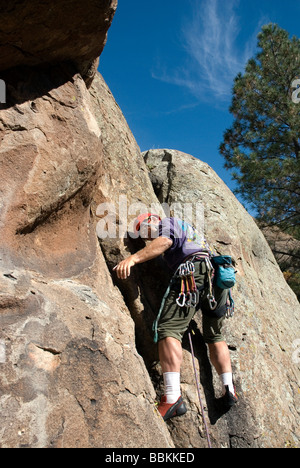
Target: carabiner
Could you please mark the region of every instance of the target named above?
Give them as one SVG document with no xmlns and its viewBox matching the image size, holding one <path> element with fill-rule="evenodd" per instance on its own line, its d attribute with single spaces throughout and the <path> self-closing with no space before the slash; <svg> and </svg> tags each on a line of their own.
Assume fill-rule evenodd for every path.
<svg viewBox="0 0 300 468">
<path fill-rule="evenodd" d="M 199 292 L 197 289 L 196 291 L 192 293 L 192 297 L 191 306 L 195 309 L 199 302 Z"/>
<path fill-rule="evenodd" d="M 195 272 L 195 268 L 194 264 L 190 261 L 187 261 L 186 264 L 187 272 L 189 275 L 193 275 Z"/>
<path fill-rule="evenodd" d="M 186 303 L 186 297 L 185 293 L 180 293 L 180 294 L 176 300 L 177 305 L 180 307 L 184 307 Z M 182 301 L 182 302 L 179 301 L 183 300 Z"/>
<path fill-rule="evenodd" d="M 182 264 L 180 265 L 179 274 L 180 277 L 185 277 L 188 273 L 187 267 L 186 263 L 184 264 Z"/>
<path fill-rule="evenodd" d="M 192 305 L 192 293 L 188 292 L 187 292 L 186 296 L 186 300 L 185 304 L 188 308 L 189 307 Z"/>
<path fill-rule="evenodd" d="M 209 302 L 209 306 L 212 311 L 214 311 L 217 307 L 218 304 L 214 297 L 209 294 L 208 296 L 207 294 L 207 298 Z"/>
</svg>

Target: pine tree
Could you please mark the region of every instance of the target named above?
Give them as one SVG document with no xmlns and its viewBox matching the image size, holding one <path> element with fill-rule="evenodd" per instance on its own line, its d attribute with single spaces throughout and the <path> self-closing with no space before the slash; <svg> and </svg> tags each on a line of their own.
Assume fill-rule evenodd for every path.
<svg viewBox="0 0 300 468">
<path fill-rule="evenodd" d="M 239 74 L 234 81 L 233 98 L 230 110 L 234 117 L 233 126 L 224 133 L 224 140 L 219 149 L 226 161 L 225 167 L 237 170 L 232 174 L 238 185 L 238 191 L 245 200 L 256 208 L 258 219 L 269 224 L 277 225 L 300 239 L 300 208 L 299 204 L 300 188 L 300 104 L 297 90 L 291 88 L 293 83 L 296 88 L 295 78 L 300 77 L 300 39 L 296 37 L 289 38 L 289 33 L 273 23 L 263 27 L 258 37 L 259 54 L 248 62 L 244 74 Z"/>
</svg>

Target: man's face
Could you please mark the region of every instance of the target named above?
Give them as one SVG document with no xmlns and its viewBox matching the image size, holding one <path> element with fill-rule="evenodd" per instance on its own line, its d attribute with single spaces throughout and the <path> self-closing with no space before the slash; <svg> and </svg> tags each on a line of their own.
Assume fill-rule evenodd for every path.
<svg viewBox="0 0 300 468">
<path fill-rule="evenodd" d="M 140 237 L 143 239 L 148 240 L 152 240 L 158 237 L 158 228 L 160 221 L 159 219 L 155 217 L 151 217 L 150 219 L 145 221 L 141 224 L 140 231 Z"/>
</svg>

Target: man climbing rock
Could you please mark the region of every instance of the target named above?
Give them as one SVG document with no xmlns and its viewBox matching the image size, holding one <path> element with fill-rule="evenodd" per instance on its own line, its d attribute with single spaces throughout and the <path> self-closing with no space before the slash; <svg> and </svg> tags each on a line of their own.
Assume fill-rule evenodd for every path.
<svg viewBox="0 0 300 468">
<path fill-rule="evenodd" d="M 146 213 L 138 217 L 135 223 L 135 230 L 143 239 L 151 241 L 146 247 L 119 263 L 115 268 L 118 278 L 125 280 L 130 274 L 131 268 L 138 264 L 148 261 L 162 255 L 174 274 L 163 300 L 157 319 L 154 324 L 154 341 L 158 343 L 159 357 L 162 369 L 164 381 L 164 394 L 158 407 L 159 412 L 165 421 L 175 416 L 186 414 L 186 408 L 181 395 L 180 382 L 180 371 L 183 357 L 182 350 L 182 338 L 196 312 L 201 308 L 203 319 L 203 337 L 209 348 L 210 359 L 220 377 L 223 387 L 223 395 L 224 404 L 229 408 L 237 402 L 233 381 L 231 361 L 228 347 L 222 335 L 222 328 L 227 308 L 228 290 L 219 288 L 213 281 L 213 268 L 210 260 L 214 255 L 204 237 L 203 239 L 192 226 L 177 218 L 166 218 L 162 220 L 156 214 Z"/>
</svg>

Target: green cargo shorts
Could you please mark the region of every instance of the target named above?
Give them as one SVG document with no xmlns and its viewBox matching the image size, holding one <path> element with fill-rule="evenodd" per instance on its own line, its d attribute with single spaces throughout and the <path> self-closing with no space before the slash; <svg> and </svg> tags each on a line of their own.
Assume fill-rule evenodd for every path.
<svg viewBox="0 0 300 468">
<path fill-rule="evenodd" d="M 200 293 L 200 299 L 199 304 L 195 307 L 181 307 L 177 305 L 176 300 L 180 294 L 181 282 L 180 278 L 173 279 L 167 295 L 164 299 L 164 304 L 157 325 L 157 341 L 170 337 L 175 338 L 181 342 L 184 334 L 188 328 L 191 321 L 196 313 L 201 309 L 203 322 L 203 338 L 207 344 L 224 341 L 222 334 L 222 328 L 226 313 L 226 309 L 228 294 L 228 290 L 221 289 L 214 285 L 214 296 L 218 304 L 215 310 L 211 311 L 207 297 L 209 293 L 207 271 L 205 262 L 201 261 L 195 261 L 195 272 L 194 276 L 197 287 Z"/>
</svg>

